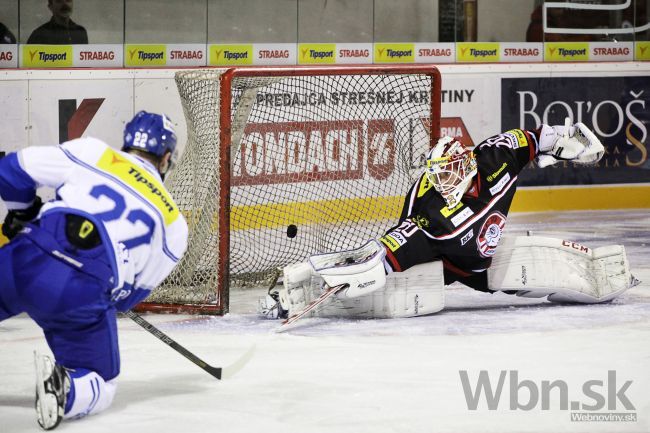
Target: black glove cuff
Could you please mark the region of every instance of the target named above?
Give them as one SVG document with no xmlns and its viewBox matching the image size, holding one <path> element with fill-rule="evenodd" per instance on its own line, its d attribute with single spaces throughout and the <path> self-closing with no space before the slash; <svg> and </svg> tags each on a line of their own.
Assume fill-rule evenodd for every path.
<svg viewBox="0 0 650 433">
<path fill-rule="evenodd" d="M 38 215 L 43 203 L 40 197 L 37 195 L 32 205 L 28 208 L 20 210 L 12 210 L 7 213 L 2 228 L 2 234 L 9 239 L 13 239 L 22 229 L 26 223 L 35 219 Z"/>
</svg>

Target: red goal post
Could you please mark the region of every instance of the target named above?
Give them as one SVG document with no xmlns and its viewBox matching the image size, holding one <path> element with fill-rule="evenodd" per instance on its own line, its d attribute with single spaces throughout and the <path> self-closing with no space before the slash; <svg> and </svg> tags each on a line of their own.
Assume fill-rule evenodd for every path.
<svg viewBox="0 0 650 433">
<path fill-rule="evenodd" d="M 356 247 L 370 238 L 379 236 L 397 221 L 404 195 L 421 170 L 425 151 L 436 141 L 440 134 L 441 78 L 438 69 L 432 65 L 362 65 L 358 66 L 250 67 L 177 71 L 176 80 L 187 124 L 188 140 L 179 163 L 166 184 L 188 222 L 190 230 L 187 252 L 175 270 L 139 309 L 143 310 L 211 314 L 224 314 L 229 309 L 229 290 L 234 287 L 257 287 L 269 284 L 278 269 L 315 253 Z"/>
</svg>

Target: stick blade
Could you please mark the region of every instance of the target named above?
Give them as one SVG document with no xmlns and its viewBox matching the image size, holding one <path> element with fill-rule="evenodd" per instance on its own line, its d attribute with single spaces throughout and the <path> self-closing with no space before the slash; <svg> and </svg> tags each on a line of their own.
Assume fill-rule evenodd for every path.
<svg viewBox="0 0 650 433">
<path fill-rule="evenodd" d="M 225 367 L 221 368 L 221 372 L 220 379 L 224 379 L 233 377 L 236 373 L 240 371 L 252 358 L 256 350 L 256 344 L 253 344 L 248 350 L 235 361 L 231 364 Z"/>
<path fill-rule="evenodd" d="M 340 291 L 350 286 L 346 283 L 330 287 L 326 290 L 317 298 L 311 301 L 303 310 L 283 321 L 279 327 L 274 330 L 275 333 L 281 333 L 287 331 L 296 327 L 303 323 L 297 324 L 300 319 L 304 317 L 309 313 L 317 309 L 331 297 Z"/>
</svg>

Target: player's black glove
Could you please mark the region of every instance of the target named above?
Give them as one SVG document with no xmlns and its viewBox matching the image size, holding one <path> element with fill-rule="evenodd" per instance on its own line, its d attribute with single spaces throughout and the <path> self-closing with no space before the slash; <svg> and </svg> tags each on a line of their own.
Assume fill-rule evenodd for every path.
<svg viewBox="0 0 650 433">
<path fill-rule="evenodd" d="M 36 218 L 43 204 L 42 200 L 37 195 L 33 203 L 29 208 L 18 210 L 13 210 L 9 211 L 2 226 L 2 234 L 9 239 L 13 239 L 22 229 L 26 224 Z"/>
</svg>

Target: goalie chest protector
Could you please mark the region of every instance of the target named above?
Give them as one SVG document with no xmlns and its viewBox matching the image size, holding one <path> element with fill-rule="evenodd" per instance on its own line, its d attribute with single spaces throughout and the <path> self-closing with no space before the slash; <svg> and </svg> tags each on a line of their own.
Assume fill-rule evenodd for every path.
<svg viewBox="0 0 650 433">
<path fill-rule="evenodd" d="M 380 239 L 387 248 L 387 260 L 397 272 L 416 264 L 441 258 L 445 260 L 445 267 L 462 277 L 483 271 L 489 267 L 504 229 L 509 209 L 516 190 L 517 175 L 536 154 L 536 137 L 534 131 L 513 130 L 490 138 L 478 145 L 474 151 L 476 156 L 478 171 L 470 188 L 455 207 L 448 208 L 442 196 L 437 192 L 424 174 L 412 186 L 406 198 L 399 225 L 390 230 Z"/>
</svg>

